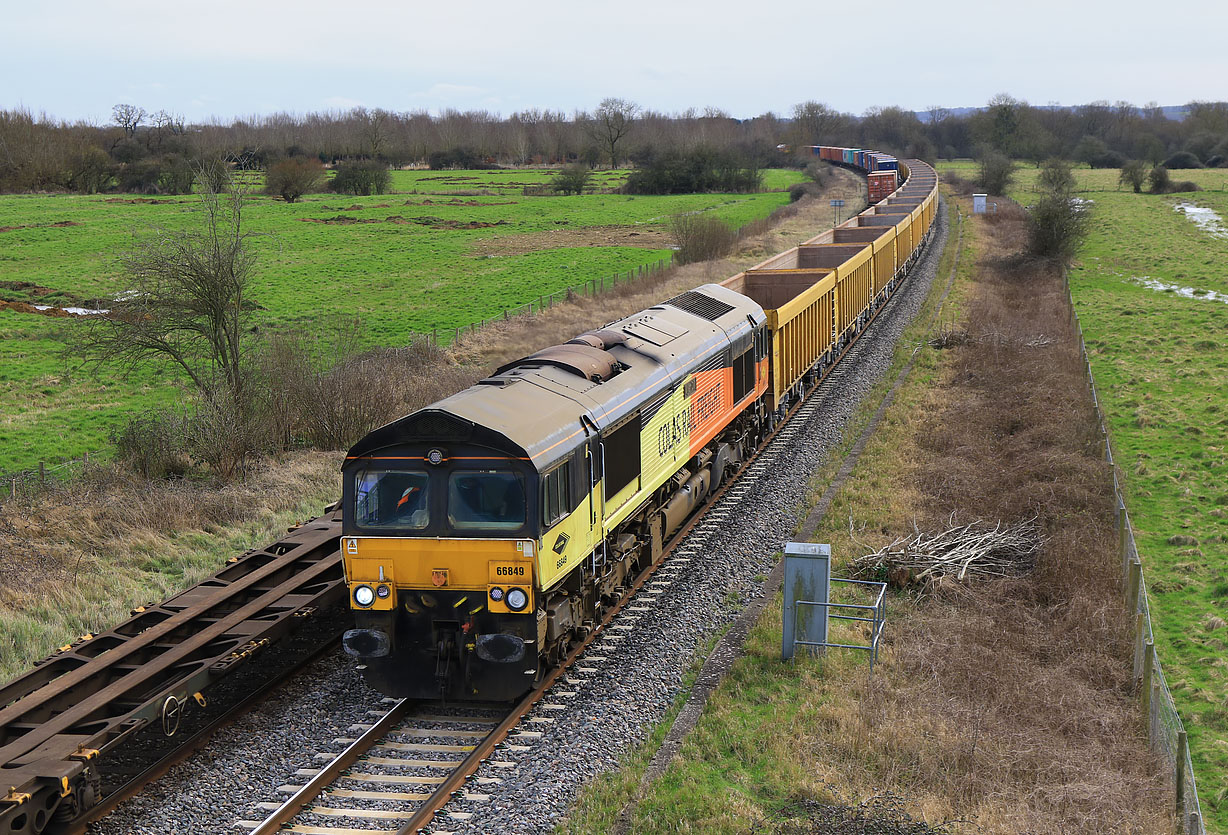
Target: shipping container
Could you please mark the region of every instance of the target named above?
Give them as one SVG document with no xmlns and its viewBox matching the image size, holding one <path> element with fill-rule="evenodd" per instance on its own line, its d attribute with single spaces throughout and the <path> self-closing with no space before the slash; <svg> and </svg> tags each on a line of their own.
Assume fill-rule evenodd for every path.
<svg viewBox="0 0 1228 835">
<path fill-rule="evenodd" d="M 868 176 L 868 184 L 869 202 L 876 203 L 885 199 L 896 190 L 896 171 L 879 171 Z"/>
</svg>

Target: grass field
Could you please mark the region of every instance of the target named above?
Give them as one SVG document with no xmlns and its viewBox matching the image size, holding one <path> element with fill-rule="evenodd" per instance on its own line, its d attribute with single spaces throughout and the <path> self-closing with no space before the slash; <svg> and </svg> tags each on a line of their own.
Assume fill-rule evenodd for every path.
<svg viewBox="0 0 1228 835">
<path fill-rule="evenodd" d="M 254 244 L 260 256 L 250 296 L 258 305 L 257 326 L 309 331 L 336 313 L 359 317 L 371 345 L 404 345 L 415 332 L 452 329 L 536 300 L 539 296 L 670 257 L 666 232 L 671 214 L 708 211 L 736 228 L 789 202 L 786 192 L 651 197 L 598 194 L 567 197 L 525 197 L 523 189 L 548 183 L 552 171 L 397 171 L 388 194 L 362 198 L 311 194 L 295 205 L 254 194 L 245 215 L 249 230 L 263 234 Z M 130 414 L 176 401 L 175 379 L 145 371 L 127 379 L 109 371 L 97 379 L 61 357 L 64 334 L 73 321 L 0 310 L 0 474 L 107 448 L 108 432 Z M 198 202 L 193 196 L 154 198 L 108 195 L 0 195 L 0 300 L 59 306 L 103 307 L 123 286 L 117 261 L 136 235 L 154 226 L 186 228 L 195 222 Z M 800 172 L 768 171 L 765 186 L 781 189 L 802 178 Z M 618 185 L 627 172 L 596 172 L 594 188 Z"/>
<path fill-rule="evenodd" d="M 1118 191 L 1116 170 L 1076 170 L 1082 196 L 1093 201 L 1093 229 L 1070 276 L 1076 307 L 1081 319 L 1103 408 L 1106 412 L 1149 587 L 1159 655 L 1189 735 L 1204 810 L 1218 831 L 1228 831 L 1228 627 L 1228 447 L 1228 259 L 1228 239 L 1202 229 L 1176 208 L 1180 203 L 1209 208 L 1228 221 L 1228 171 L 1173 171 L 1174 179 L 1197 181 L 1206 191 L 1162 196 Z M 1031 197 L 1034 169 L 1022 170 L 1011 196 L 1026 204 Z"/>
</svg>

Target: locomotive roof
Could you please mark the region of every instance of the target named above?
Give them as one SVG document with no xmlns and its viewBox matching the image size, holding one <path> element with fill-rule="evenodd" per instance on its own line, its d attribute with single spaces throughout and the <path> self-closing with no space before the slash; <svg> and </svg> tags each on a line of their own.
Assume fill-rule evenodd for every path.
<svg viewBox="0 0 1228 835">
<path fill-rule="evenodd" d="M 601 429 L 614 425 L 658 394 L 672 389 L 712 354 L 733 343 L 749 340 L 752 328 L 766 321 L 762 308 L 747 297 L 715 284 L 709 284 L 610 324 L 593 334 L 610 342 L 602 349 L 580 347 L 594 354 L 608 353 L 621 369 L 611 377 L 598 383 L 564 362 L 552 363 L 549 351 L 510 364 L 478 384 L 373 431 L 351 448 L 350 457 L 366 457 L 385 447 L 422 440 L 428 414 L 438 415 L 437 424 L 443 425 L 455 417 L 472 427 L 474 442 L 498 446 L 541 467 L 550 464 L 580 444 L 585 434 L 582 419 Z"/>
</svg>

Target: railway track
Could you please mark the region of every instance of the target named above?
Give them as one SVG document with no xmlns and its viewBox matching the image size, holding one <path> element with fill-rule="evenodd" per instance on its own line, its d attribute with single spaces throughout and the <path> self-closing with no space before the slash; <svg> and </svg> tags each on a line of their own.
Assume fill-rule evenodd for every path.
<svg viewBox="0 0 1228 835">
<path fill-rule="evenodd" d="M 325 515 L 296 528 L 276 543 L 241 555 L 208 580 L 159 605 L 135 611 L 132 619 L 101 635 L 87 635 L 0 689 L 0 763 L 6 770 L 8 793 L 0 797 L 0 830 L 13 835 L 76 832 L 203 743 L 212 730 L 226 722 L 338 635 L 346 621 L 330 622 L 329 613 L 343 615 L 346 594 L 338 549 L 339 513 L 326 511 Z M 341 753 L 320 751 L 324 764 L 294 789 L 289 803 L 279 805 L 269 817 L 286 816 L 278 827 L 306 810 L 318 820 L 346 819 L 332 810 L 335 798 L 366 802 L 376 814 L 370 819 L 404 824 L 404 832 L 421 830 L 454 795 L 479 803 L 482 792 L 463 791 L 466 782 L 499 744 L 514 746 L 532 742 L 534 731 L 515 728 L 551 692 L 549 709 L 566 710 L 566 694 L 585 680 L 568 672 L 586 650 L 616 647 L 621 638 L 608 626 L 646 584 L 636 603 L 649 605 L 702 546 L 693 543 L 677 555 L 674 551 L 699 524 L 701 535 L 720 526 L 727 495 L 735 500 L 752 487 L 742 476 L 762 473 L 772 465 L 774 439 L 790 440 L 814 406 L 802 396 L 757 452 L 670 541 L 659 560 L 644 571 L 580 646 L 519 705 L 485 732 L 492 716 L 470 717 L 469 727 L 449 728 L 438 708 L 426 724 L 390 731 L 382 718 L 372 726 L 393 735 L 383 742 L 363 728 Z M 354 772 L 352 767 L 363 755 L 372 766 L 427 769 L 425 773 L 400 775 L 432 781 L 374 783 L 399 790 L 369 788 L 331 789 L 328 802 L 314 801 L 339 771 L 352 785 L 355 773 L 376 777 L 381 771 Z M 808 392 L 843 373 L 843 357 L 864 343 L 855 339 L 840 353 L 840 360 L 798 387 Z M 273 663 L 296 635 L 301 637 L 298 656 Z M 416 760 L 417 766 L 377 762 L 380 758 Z M 316 828 L 291 831 L 320 832 L 328 827 L 312 822 Z M 447 750 L 424 749 L 420 746 L 452 746 Z"/>
<path fill-rule="evenodd" d="M 568 710 L 568 700 L 587 682 L 583 674 L 597 670 L 585 664 L 608 660 L 597 653 L 617 650 L 622 631 L 667 590 L 671 579 L 684 571 L 764 473 L 768 473 L 820 407 L 820 398 L 812 396 L 826 384 L 838 382 L 866 345 L 860 338 L 847 344 L 834 364 L 818 376 L 755 453 L 668 542 L 659 560 L 644 570 L 588 636 L 516 706 L 500 713 L 497 708 L 467 706 L 442 714 L 440 708 L 398 700 L 372 724 L 351 727 L 360 736 L 333 740 L 342 751 L 316 753 L 322 767 L 301 769 L 296 775 L 306 782 L 282 786 L 285 802 L 259 804 L 269 815 L 262 821 L 240 821 L 251 835 L 293 832 L 302 835 L 343 835 L 384 829 L 387 823 L 397 824 L 400 835 L 424 832 L 453 798 L 483 804 L 499 791 L 500 777 L 485 777 L 470 785 L 480 766 L 513 770 L 515 754 L 534 744 L 543 735 L 531 725 L 554 721 L 532 713 Z M 457 811 L 448 813 L 441 826 L 452 822 L 463 825 L 472 813 Z M 887 305 L 885 300 L 861 329 L 863 334 Z M 447 829 L 432 829 L 433 835 L 447 835 Z"/>
</svg>

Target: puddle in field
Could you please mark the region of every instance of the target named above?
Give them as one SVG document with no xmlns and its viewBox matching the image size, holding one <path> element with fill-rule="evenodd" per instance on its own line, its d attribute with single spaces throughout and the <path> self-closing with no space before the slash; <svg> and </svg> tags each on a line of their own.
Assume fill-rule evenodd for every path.
<svg viewBox="0 0 1228 835">
<path fill-rule="evenodd" d="M 31 306 L 40 311 L 53 310 L 61 310 L 70 314 L 77 315 L 101 315 L 111 312 L 107 309 L 95 309 L 76 307 L 72 307 L 56 308 L 51 306 L 41 305 L 33 305 Z"/>
<path fill-rule="evenodd" d="M 1208 300 L 1228 303 L 1228 294 L 1180 286 L 1157 280 L 1149 277 L 1144 276 L 1131 279 L 1140 285 L 1158 292 L 1172 293 L 1184 298 Z"/>
<path fill-rule="evenodd" d="M 1201 229 L 1215 237 L 1228 238 L 1228 229 L 1225 225 L 1223 220 L 1215 210 L 1190 203 L 1179 203 L 1174 206 L 1176 211 L 1180 212 Z"/>
</svg>

